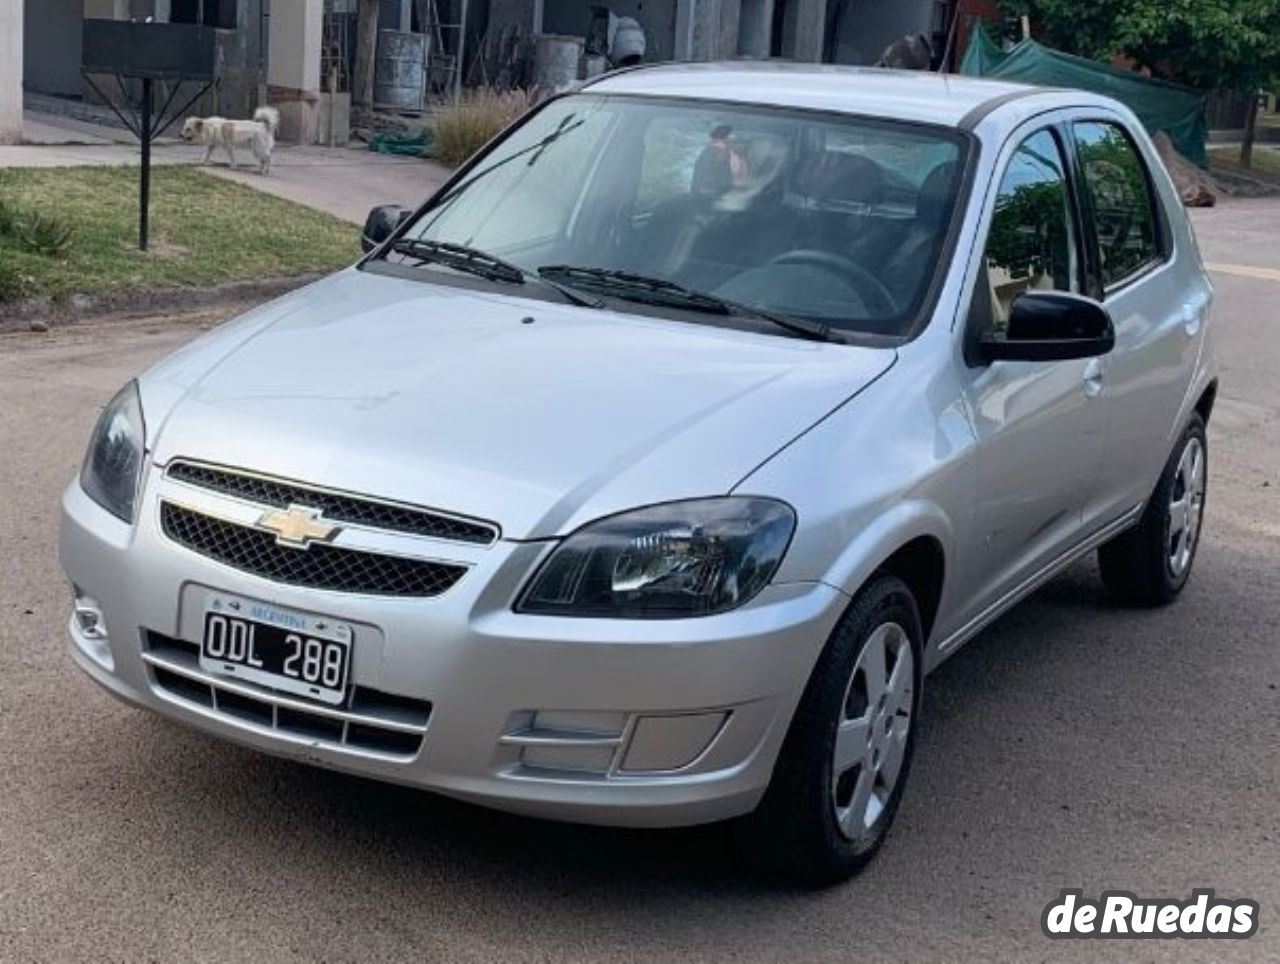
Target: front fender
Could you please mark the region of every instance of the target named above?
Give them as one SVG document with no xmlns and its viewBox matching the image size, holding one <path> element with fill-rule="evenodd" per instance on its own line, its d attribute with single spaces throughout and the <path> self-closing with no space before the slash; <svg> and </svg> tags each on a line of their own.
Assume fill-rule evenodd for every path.
<svg viewBox="0 0 1280 964">
<path fill-rule="evenodd" d="M 898 504 L 865 523 L 830 566 L 823 581 L 852 597 L 859 589 L 895 552 L 916 539 L 928 538 L 937 542 L 942 550 L 944 561 L 955 558 L 955 534 L 951 522 L 939 506 L 923 500 L 909 500 Z M 943 593 L 946 588 L 944 567 Z"/>
<path fill-rule="evenodd" d="M 753 473 L 734 490 L 743 494 L 768 494 L 788 501 L 797 510 L 798 530 L 775 582 L 822 582 L 851 597 L 899 549 L 920 536 L 935 539 L 943 551 L 943 584 L 934 626 L 945 624 L 954 605 L 948 601 L 958 593 L 955 564 L 968 538 L 976 495 L 975 434 L 952 370 L 929 346 L 916 344 L 888 373 Z"/>
</svg>

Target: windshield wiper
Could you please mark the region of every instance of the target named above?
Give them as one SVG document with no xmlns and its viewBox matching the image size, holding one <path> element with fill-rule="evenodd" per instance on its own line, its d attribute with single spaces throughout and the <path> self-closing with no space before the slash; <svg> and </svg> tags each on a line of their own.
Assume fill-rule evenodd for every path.
<svg viewBox="0 0 1280 964">
<path fill-rule="evenodd" d="M 426 262 L 434 263 L 494 281 L 513 284 L 531 283 L 556 292 L 562 299 L 579 306 L 595 308 L 603 307 L 603 303 L 597 299 L 588 297 L 570 288 L 482 250 L 457 243 L 434 240 L 401 238 L 392 243 L 389 250 Z"/>
<path fill-rule="evenodd" d="M 781 315 L 704 292 L 667 280 L 620 270 L 564 265 L 546 265 L 538 268 L 537 274 L 545 280 L 555 279 L 567 285 L 583 284 L 606 294 L 644 303 L 670 305 L 696 311 L 747 317 L 765 321 L 801 337 L 825 342 L 838 340 L 829 325 L 790 316 Z"/>
<path fill-rule="evenodd" d="M 538 141 L 495 162 L 467 176 L 464 180 L 436 199 L 430 208 L 424 212 L 424 224 L 429 227 L 447 209 L 450 204 L 475 182 L 521 157 L 529 155 L 526 166 L 531 167 L 542 157 L 547 147 L 583 125 L 585 121 L 577 118 L 574 113 L 563 118 L 557 128 Z"/>
</svg>

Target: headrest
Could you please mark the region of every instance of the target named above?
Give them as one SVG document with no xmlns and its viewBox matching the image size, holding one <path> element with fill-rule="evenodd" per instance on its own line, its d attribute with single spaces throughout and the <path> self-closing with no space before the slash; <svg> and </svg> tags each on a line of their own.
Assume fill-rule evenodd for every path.
<svg viewBox="0 0 1280 964">
<path fill-rule="evenodd" d="M 922 183 L 916 199 L 916 222 L 934 226 L 942 221 L 950 205 L 954 192 L 954 181 L 957 170 L 956 161 L 947 161 L 935 166 L 926 177 Z"/>
<path fill-rule="evenodd" d="M 874 204 L 878 202 L 883 190 L 884 176 L 879 165 L 870 159 L 854 154 L 832 151 L 827 151 L 817 156 L 807 165 L 807 169 L 802 173 L 799 186 L 803 193 L 816 200 L 855 202 Z"/>
</svg>

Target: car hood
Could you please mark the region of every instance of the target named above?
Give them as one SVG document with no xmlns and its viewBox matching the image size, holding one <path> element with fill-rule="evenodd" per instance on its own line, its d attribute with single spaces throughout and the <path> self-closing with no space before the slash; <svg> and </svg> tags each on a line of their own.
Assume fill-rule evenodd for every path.
<svg viewBox="0 0 1280 964">
<path fill-rule="evenodd" d="M 562 535 L 590 519 L 648 503 L 727 493 L 758 465 L 889 368 L 896 353 L 563 305 L 350 270 L 304 289 L 192 344 L 141 379 L 155 462 L 191 458 L 492 520 L 510 540 Z"/>
</svg>

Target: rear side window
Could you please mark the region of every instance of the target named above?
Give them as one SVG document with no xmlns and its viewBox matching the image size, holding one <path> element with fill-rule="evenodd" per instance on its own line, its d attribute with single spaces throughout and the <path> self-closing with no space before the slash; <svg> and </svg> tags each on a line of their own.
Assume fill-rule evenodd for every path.
<svg viewBox="0 0 1280 964">
<path fill-rule="evenodd" d="M 1104 286 L 1112 286 L 1160 260 L 1161 254 L 1149 175 L 1145 163 L 1127 134 L 1117 124 L 1102 122 L 1081 122 L 1074 125 L 1074 136 L 1079 164 L 1083 174 L 1084 187 L 1096 227 L 1101 258 L 1101 273 Z"/>
</svg>

